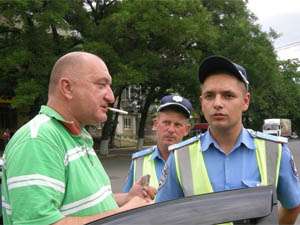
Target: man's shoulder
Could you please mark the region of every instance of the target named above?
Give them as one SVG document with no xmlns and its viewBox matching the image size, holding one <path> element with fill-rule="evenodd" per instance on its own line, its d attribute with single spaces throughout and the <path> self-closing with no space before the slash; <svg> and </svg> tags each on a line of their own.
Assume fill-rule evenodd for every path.
<svg viewBox="0 0 300 225">
<path fill-rule="evenodd" d="M 48 143 L 52 138 L 53 137 L 57 138 L 57 135 L 61 136 L 61 132 L 58 131 L 61 130 L 60 126 L 56 122 L 46 115 L 42 114 L 38 114 L 33 118 L 17 130 L 13 137 L 11 138 L 12 142 L 24 142 L 31 141 L 37 138 L 46 140 L 47 140 Z"/>
<path fill-rule="evenodd" d="M 169 146 L 168 150 L 171 151 L 179 149 L 183 149 L 183 147 L 190 145 L 200 140 L 200 138 L 199 140 L 200 135 L 196 135 L 198 136 L 195 136 L 191 138 L 187 139 L 183 141 Z"/>
<path fill-rule="evenodd" d="M 149 147 L 151 148 L 147 148 L 139 151 L 132 154 L 132 158 L 133 160 L 138 158 L 143 157 L 145 156 L 153 153 L 155 149 L 154 147 Z"/>
<path fill-rule="evenodd" d="M 36 119 L 35 118 L 35 117 L 25 123 L 20 127 L 18 128 L 12 137 L 11 140 L 15 139 L 19 139 L 20 138 L 24 139 L 28 137 L 30 137 L 30 131 L 32 126 L 31 123 L 32 125 L 32 120 Z"/>
<path fill-rule="evenodd" d="M 251 129 L 247 129 L 250 135 L 254 138 L 256 138 L 264 140 L 273 142 L 280 143 L 285 144 L 283 143 L 288 143 L 288 138 L 280 136 L 276 136 L 265 133 L 259 131 L 255 131 Z"/>
</svg>

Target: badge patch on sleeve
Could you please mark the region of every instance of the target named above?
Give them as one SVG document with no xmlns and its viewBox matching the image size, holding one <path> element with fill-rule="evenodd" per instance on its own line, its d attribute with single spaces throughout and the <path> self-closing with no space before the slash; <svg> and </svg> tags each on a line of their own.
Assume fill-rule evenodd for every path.
<svg viewBox="0 0 300 225">
<path fill-rule="evenodd" d="M 158 190 L 159 189 L 166 183 L 166 181 L 168 173 L 168 167 L 166 163 L 162 172 L 161 178 L 160 178 Z"/>
<path fill-rule="evenodd" d="M 293 155 L 290 160 L 291 166 L 294 176 L 299 177 L 299 176 L 295 162 L 293 158 Z"/>
</svg>

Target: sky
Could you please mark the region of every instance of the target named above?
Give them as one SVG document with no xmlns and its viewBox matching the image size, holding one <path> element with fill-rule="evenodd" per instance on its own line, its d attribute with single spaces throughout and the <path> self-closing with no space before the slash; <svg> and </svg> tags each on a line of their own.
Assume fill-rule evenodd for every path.
<svg viewBox="0 0 300 225">
<path fill-rule="evenodd" d="M 279 59 L 286 60 L 284 59 L 298 58 L 300 61 L 300 0 L 248 0 L 248 6 L 249 10 L 255 14 L 258 19 L 257 23 L 261 25 L 263 31 L 269 31 L 270 26 L 278 33 L 282 36 L 275 40 L 273 44 L 276 50 Z"/>
</svg>

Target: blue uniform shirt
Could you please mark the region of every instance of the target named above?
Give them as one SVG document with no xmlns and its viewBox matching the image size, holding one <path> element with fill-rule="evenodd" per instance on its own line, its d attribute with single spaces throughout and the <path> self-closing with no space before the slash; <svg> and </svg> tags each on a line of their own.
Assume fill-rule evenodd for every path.
<svg viewBox="0 0 300 225">
<path fill-rule="evenodd" d="M 201 146 L 205 163 L 214 192 L 235 189 L 258 186 L 260 183 L 260 175 L 256 159 L 254 139 L 244 127 L 235 145 L 232 150 L 228 155 L 224 154 L 216 142 L 209 133 L 209 131 L 200 136 Z M 300 205 L 300 185 L 298 176 L 293 166 L 294 163 L 289 149 L 285 143 L 283 146 L 282 155 L 277 188 L 277 196 L 284 208 L 293 208 Z M 171 153 L 166 163 L 166 166 L 156 198 L 156 202 L 159 202 L 184 197 L 184 195 L 178 180 L 175 167 L 174 154 Z"/>
<path fill-rule="evenodd" d="M 151 154 L 152 154 L 152 160 L 154 160 L 155 164 L 155 168 L 158 181 L 159 180 L 161 176 L 163 168 L 164 168 L 165 161 L 162 157 L 159 150 L 158 150 L 157 146 L 153 146 L 154 150 Z M 129 192 L 134 182 L 133 178 L 134 176 L 133 164 L 133 160 L 132 159 L 127 179 L 124 185 L 123 186 L 123 192 Z M 142 152 L 146 150 L 142 150 L 138 152 Z"/>
</svg>

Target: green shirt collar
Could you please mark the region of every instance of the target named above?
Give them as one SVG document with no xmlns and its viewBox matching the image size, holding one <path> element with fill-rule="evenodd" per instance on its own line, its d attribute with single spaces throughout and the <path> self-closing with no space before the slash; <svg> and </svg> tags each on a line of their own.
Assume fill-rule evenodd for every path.
<svg viewBox="0 0 300 225">
<path fill-rule="evenodd" d="M 61 122 L 73 135 L 77 135 L 81 134 L 81 128 L 76 126 L 74 122 L 72 121 L 68 121 L 63 118 L 59 113 L 50 107 L 45 105 L 42 105 L 39 113 L 42 114 L 44 114 Z"/>
<path fill-rule="evenodd" d="M 53 109 L 48 106 L 44 105 L 42 105 L 40 110 L 39 112 L 40 114 L 44 114 L 48 116 L 56 119 L 57 120 L 64 122 L 69 122 L 67 121 L 57 112 Z"/>
</svg>

